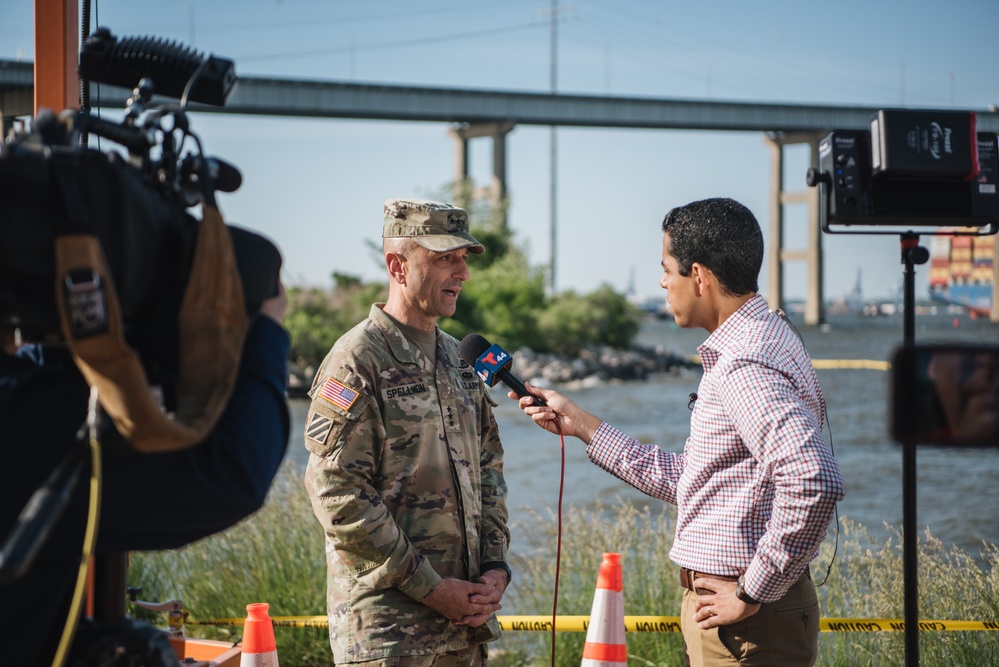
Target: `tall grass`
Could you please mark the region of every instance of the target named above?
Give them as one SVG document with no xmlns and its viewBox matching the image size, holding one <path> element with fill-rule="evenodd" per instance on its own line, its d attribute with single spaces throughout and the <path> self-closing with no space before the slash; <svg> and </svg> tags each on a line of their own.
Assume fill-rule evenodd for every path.
<svg viewBox="0 0 999 667">
<path fill-rule="evenodd" d="M 326 566 L 323 531 L 315 519 L 298 470 L 286 464 L 275 481 L 264 507 L 256 514 L 224 532 L 174 551 L 132 553 L 128 576 L 129 586 L 141 587 L 143 600 L 180 599 L 190 614 L 189 621 L 245 617 L 247 603 L 267 602 L 270 616 L 325 615 Z M 297 628 L 275 627 L 280 664 L 286 667 L 332 665 L 327 628 Z M 191 637 L 236 641 L 242 634 L 242 626 L 206 626 L 188 625 L 184 632 Z M 136 618 L 157 623 L 148 613 L 136 611 Z"/>
<path fill-rule="evenodd" d="M 229 530 L 176 551 L 133 553 L 128 585 L 143 587 L 143 600 L 181 599 L 194 620 L 244 617 L 246 603 L 269 602 L 271 616 L 325 615 L 325 560 L 322 530 L 312 516 L 299 471 L 289 466 L 281 471 L 263 510 Z M 679 615 L 681 593 L 676 566 L 668 559 L 676 513 L 670 505 L 619 502 L 587 509 L 573 508 L 564 511 L 558 606 L 559 615 L 589 615 L 602 552 L 621 553 L 626 615 Z M 903 618 L 902 534 L 890 532 L 887 540 L 876 541 L 864 527 L 842 518 L 838 550 L 826 583 L 818 588 L 823 617 L 868 618 Z M 999 621 L 999 547 L 984 543 L 979 558 L 943 544 L 927 531 L 919 540 L 919 601 L 921 619 Z M 557 516 L 531 514 L 528 544 L 515 545 L 511 560 L 516 573 L 501 614 L 550 616 L 553 602 Z M 819 665 L 837 667 L 900 665 L 904 663 L 904 632 L 834 633 L 821 632 Z M 924 665 L 999 665 L 999 638 L 994 631 L 954 632 L 920 632 L 920 659 Z M 326 628 L 275 628 L 280 662 L 285 667 L 308 667 L 332 664 Z M 509 632 L 491 646 L 491 665 L 550 665 L 551 635 L 538 632 Z M 628 633 L 629 664 L 678 667 L 684 664 L 680 633 Z M 557 665 L 579 666 L 585 633 L 566 633 L 556 635 Z M 188 636 L 236 640 L 243 628 L 187 625 Z M 834 540 L 831 532 L 812 568 L 814 580 L 821 582 L 832 559 Z M 165 626 L 165 619 L 137 611 L 135 616 Z"/>
</svg>

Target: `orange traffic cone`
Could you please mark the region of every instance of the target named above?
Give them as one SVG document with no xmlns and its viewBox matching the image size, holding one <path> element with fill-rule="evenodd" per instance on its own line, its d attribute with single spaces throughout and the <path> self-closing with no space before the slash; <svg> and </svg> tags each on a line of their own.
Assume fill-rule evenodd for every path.
<svg viewBox="0 0 999 667">
<path fill-rule="evenodd" d="M 269 603 L 253 603 L 247 605 L 247 617 L 244 623 L 240 667 L 279 667 L 272 619 L 268 615 Z"/>
<path fill-rule="evenodd" d="M 602 562 L 600 566 L 583 653 L 582 667 L 613 667 L 627 664 L 627 654 L 625 634 L 622 574 L 620 563 L 620 553 L 604 553 Z"/>
</svg>

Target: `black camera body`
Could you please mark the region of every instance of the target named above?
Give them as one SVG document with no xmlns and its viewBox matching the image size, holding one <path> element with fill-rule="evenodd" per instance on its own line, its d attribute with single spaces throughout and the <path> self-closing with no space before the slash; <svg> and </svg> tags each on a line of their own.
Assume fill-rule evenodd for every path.
<svg viewBox="0 0 999 667">
<path fill-rule="evenodd" d="M 201 222 L 187 210 L 199 204 L 216 208 L 215 191 L 236 191 L 243 180 L 236 167 L 202 153 L 201 140 L 191 129 L 184 102 L 190 100 L 221 105 L 236 83 L 231 61 L 198 54 L 183 46 L 145 37 L 119 39 L 102 27 L 88 39 L 81 53 L 81 76 L 119 86 L 130 79 L 136 86 L 122 122 L 116 124 L 85 111 L 64 111 L 58 118 L 49 110 L 40 111 L 29 131 L 12 136 L 0 149 L 0 328 L 19 329 L 22 341 L 45 344 L 63 342 L 56 292 L 75 288 L 69 285 L 56 285 L 55 239 L 68 235 L 91 235 L 98 240 L 112 280 L 117 297 L 127 343 L 138 352 L 148 377 L 154 384 L 171 385 L 179 364 L 178 315 L 192 269 Z M 263 301 L 278 294 L 281 253 L 270 240 L 254 232 L 227 224 L 248 316 L 254 316 Z M 185 97 L 180 105 L 149 106 L 154 92 Z M 91 134 L 116 145 L 117 150 L 95 150 L 87 146 Z"/>
<path fill-rule="evenodd" d="M 999 232 L 999 142 L 995 133 L 977 132 L 974 112 L 881 110 L 871 119 L 871 131 L 837 130 L 822 139 L 819 145 L 819 170 L 809 170 L 808 184 L 820 187 L 820 215 L 824 232 L 836 232 L 835 226 L 928 226 L 963 228 L 978 228 L 978 234 Z"/>
<path fill-rule="evenodd" d="M 62 343 L 56 296 L 56 276 L 55 238 L 64 233 L 92 234 L 99 239 L 121 308 L 127 342 L 139 353 L 151 381 L 169 386 L 178 366 L 177 317 L 192 267 L 200 222 L 187 211 L 174 193 L 160 185 L 116 151 L 103 152 L 74 145 L 46 143 L 40 129 L 0 151 L 0 305 L 0 327 L 19 330 L 23 342 Z M 281 255 L 271 241 L 249 230 L 227 225 L 241 278 L 247 314 L 253 316 L 263 300 L 277 294 Z"/>
</svg>

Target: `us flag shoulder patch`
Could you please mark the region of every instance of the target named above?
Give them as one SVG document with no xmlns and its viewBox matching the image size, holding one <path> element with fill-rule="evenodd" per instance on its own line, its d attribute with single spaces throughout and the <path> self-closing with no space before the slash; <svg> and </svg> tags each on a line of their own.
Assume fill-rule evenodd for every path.
<svg viewBox="0 0 999 667">
<path fill-rule="evenodd" d="M 359 392 L 347 386 L 333 378 L 328 378 L 325 382 L 319 393 L 322 398 L 346 411 L 348 411 L 358 397 Z"/>
</svg>

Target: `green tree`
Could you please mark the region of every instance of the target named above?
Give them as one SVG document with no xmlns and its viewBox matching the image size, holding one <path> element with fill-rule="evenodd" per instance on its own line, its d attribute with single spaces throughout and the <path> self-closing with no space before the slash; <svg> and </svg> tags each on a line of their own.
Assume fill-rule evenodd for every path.
<svg viewBox="0 0 999 667">
<path fill-rule="evenodd" d="M 508 202 L 504 201 L 496 207 L 486 195 L 478 193 L 470 179 L 445 186 L 453 196 L 437 195 L 438 199 L 449 199 L 469 212 L 471 233 L 487 250 L 481 255 L 470 255 L 469 264 L 471 278 L 463 287 L 454 317 L 441 320 L 441 328 L 459 339 L 473 331 L 506 348 L 537 347 L 543 343 L 537 324 L 537 317 L 547 304 L 544 286 L 545 276 L 543 270 L 529 267 L 526 248 L 514 243 L 512 231 L 503 223 Z"/>
<path fill-rule="evenodd" d="M 545 346 L 538 325 L 538 317 L 547 304 L 544 289 L 545 282 L 543 270 L 529 268 L 525 255 L 517 250 L 495 259 L 487 268 L 479 268 L 470 260 L 472 279 L 464 284 L 454 317 L 443 319 L 440 324 L 444 330 L 459 339 L 472 332 L 480 333 L 491 341 L 509 349 L 524 347 L 539 349 Z"/>
<path fill-rule="evenodd" d="M 364 283 L 358 277 L 333 273 L 335 287 L 331 290 L 314 287 L 291 286 L 288 290 L 288 306 L 284 321 L 292 342 L 288 359 L 308 374 L 313 373 L 337 339 L 367 316 L 371 303 L 386 300 L 387 286 L 382 283 Z"/>
</svg>

